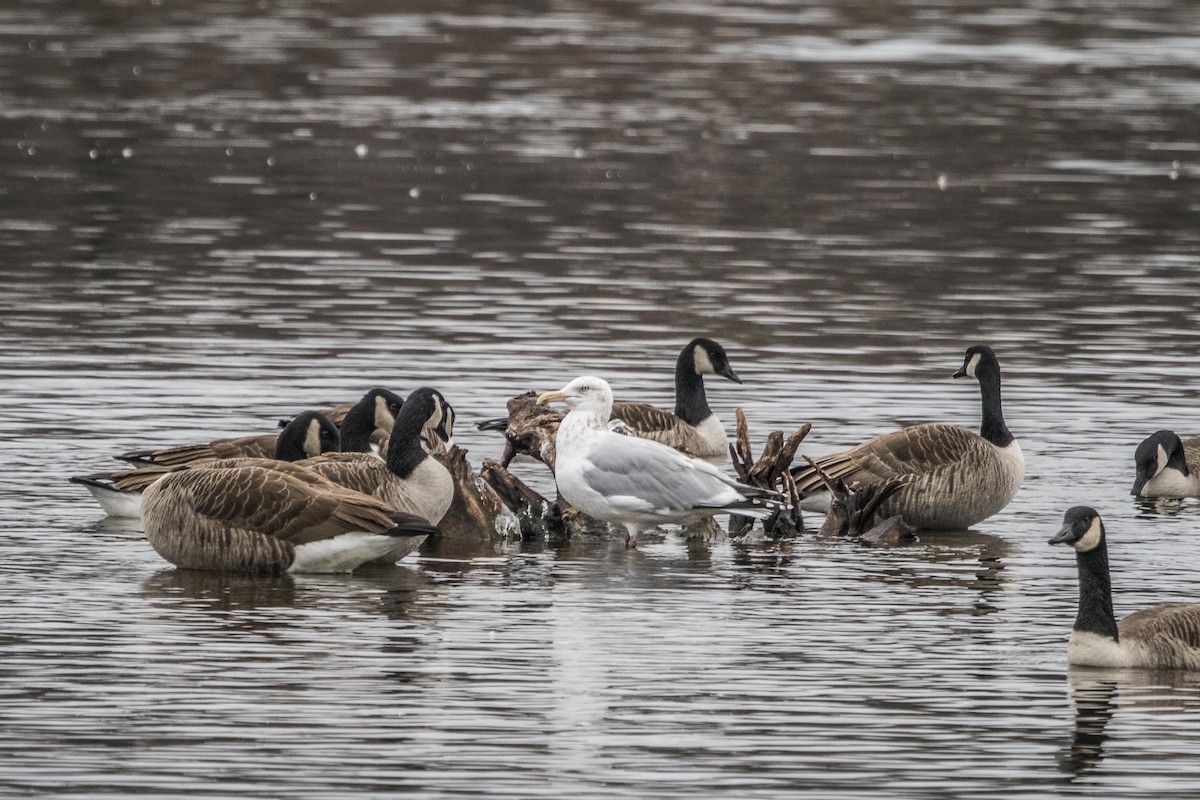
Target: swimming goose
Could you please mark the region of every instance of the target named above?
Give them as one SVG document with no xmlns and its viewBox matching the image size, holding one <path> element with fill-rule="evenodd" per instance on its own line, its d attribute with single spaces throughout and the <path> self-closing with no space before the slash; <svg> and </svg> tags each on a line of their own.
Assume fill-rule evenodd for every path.
<svg viewBox="0 0 1200 800">
<path fill-rule="evenodd" d="M 371 495 L 399 510 L 418 515 L 436 525 L 453 501 L 454 487 L 449 471 L 422 448 L 422 442 L 434 432 L 445 435 L 447 440 L 452 436 L 453 411 L 440 393 L 430 388 L 420 388 L 411 393 L 405 401 L 397 417 L 388 443 L 386 461 L 363 452 L 329 453 L 305 462 L 305 466 L 337 484 Z"/>
<path fill-rule="evenodd" d="M 675 407 L 673 412 L 649 404 L 623 401 L 613 401 L 612 419 L 623 423 L 638 436 L 665 444 L 689 455 L 719 462 L 728 458 L 728 444 L 724 426 L 708 406 L 703 379 L 703 375 L 716 374 L 740 384 L 741 380 L 730 365 L 724 347 L 711 339 L 699 337 L 687 343 L 679 353 L 675 373 Z M 480 430 L 504 430 L 507 425 L 507 417 L 477 423 Z"/>
<path fill-rule="evenodd" d="M 1156 606 L 1136 612 L 1117 622 L 1113 610 L 1105 528 L 1099 514 L 1091 507 L 1075 506 L 1065 513 L 1062 527 L 1049 544 L 1069 544 L 1075 549 L 1079 583 L 1079 605 L 1068 647 L 1068 663 L 1075 665 L 1106 667 L 1133 667 L 1200 670 L 1200 604 L 1169 604 Z"/>
<path fill-rule="evenodd" d="M 636 546 L 639 531 L 664 523 L 688 524 L 723 511 L 734 510 L 753 516 L 765 516 L 762 500 L 776 495 L 738 482 L 707 461 L 691 458 L 659 442 L 615 432 L 608 425 L 613 401 L 610 385 L 600 378 L 587 376 L 575 379 L 559 390 L 540 394 L 537 403 L 564 402 L 571 408 L 560 424 L 557 435 L 556 480 L 560 494 L 567 502 L 596 519 L 625 527 L 627 546 Z"/>
<path fill-rule="evenodd" d="M 86 486 L 108 516 L 137 519 L 141 516 L 143 491 L 168 472 L 188 466 L 151 464 L 136 469 L 114 472 L 103 472 L 71 477 L 70 482 Z M 339 431 L 329 420 L 317 412 L 306 412 L 295 417 L 275 439 L 274 458 L 281 461 L 297 461 L 339 449 Z"/>
<path fill-rule="evenodd" d="M 171 471 L 145 490 L 142 503 L 145 534 L 153 548 L 165 559 L 180 568 L 274 573 L 293 572 L 349 572 L 366 562 L 406 547 L 409 552 L 436 529 L 422 518 L 398 511 L 372 497 L 338 486 L 297 464 L 251 458 L 229 467 L 219 462 Z"/>
<path fill-rule="evenodd" d="M 1130 493 L 1135 496 L 1177 498 L 1192 497 L 1200 498 L 1200 436 L 1183 440 L 1171 430 L 1160 430 L 1148 437 L 1136 448 L 1135 455 L 1136 478 Z"/>
<path fill-rule="evenodd" d="M 979 381 L 982 399 L 982 422 L 979 436 L 963 428 L 942 424 L 924 424 L 907 427 L 869 440 L 847 451 L 814 460 L 833 479 L 841 478 L 849 485 L 855 483 L 872 484 L 898 478 L 908 482 L 878 509 L 880 519 L 899 514 L 912 528 L 931 530 L 955 530 L 967 528 L 1001 511 L 1012 499 L 1024 478 L 1024 462 L 1020 447 L 1005 424 L 1001 404 L 1001 375 L 998 360 L 990 346 L 974 346 L 967 350 L 962 368 L 954 374 L 954 378 L 973 377 Z M 828 508 L 829 495 L 819 475 L 809 466 L 792 470 L 799 490 L 807 496 L 800 507 L 821 512 Z"/>
</svg>

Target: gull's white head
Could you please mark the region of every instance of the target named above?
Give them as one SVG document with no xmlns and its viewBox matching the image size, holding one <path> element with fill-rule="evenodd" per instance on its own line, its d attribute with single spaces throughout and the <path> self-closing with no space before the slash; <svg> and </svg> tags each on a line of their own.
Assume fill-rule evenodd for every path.
<svg viewBox="0 0 1200 800">
<path fill-rule="evenodd" d="M 602 379 L 591 376 L 584 376 L 575 379 L 560 389 L 540 395 L 536 403 L 540 405 L 556 402 L 565 402 L 572 410 L 583 409 L 603 414 L 606 419 L 611 410 L 612 400 L 612 392 L 608 383 Z"/>
</svg>

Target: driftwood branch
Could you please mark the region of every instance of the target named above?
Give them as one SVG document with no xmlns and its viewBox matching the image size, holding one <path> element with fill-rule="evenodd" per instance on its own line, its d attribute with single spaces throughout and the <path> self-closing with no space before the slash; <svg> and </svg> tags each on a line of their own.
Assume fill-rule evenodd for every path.
<svg viewBox="0 0 1200 800">
<path fill-rule="evenodd" d="M 755 460 L 750 444 L 748 424 L 744 411 L 740 407 L 736 411 L 736 441 L 730 444 L 730 453 L 734 468 L 740 480 L 755 487 L 779 493 L 784 506 L 762 522 L 768 535 L 777 537 L 794 535 L 804 530 L 798 494 L 790 473 L 790 468 L 800 445 L 812 428 L 807 422 L 787 437 L 777 430 L 768 434 L 761 455 Z M 730 515 L 729 535 L 740 536 L 748 532 L 753 525 L 754 519 L 740 515 Z"/>
<path fill-rule="evenodd" d="M 455 446 L 445 453 L 433 455 L 449 470 L 454 483 L 455 493 L 451 506 L 438 524 L 439 536 L 459 541 L 489 541 L 507 538 L 513 531 L 516 524 L 511 512 L 492 487 L 478 477 L 467 460 L 465 449 Z"/>
<path fill-rule="evenodd" d="M 480 476 L 495 492 L 502 501 L 516 516 L 522 540 L 531 541 L 554 540 L 563 536 L 564 529 L 561 511 L 556 503 L 549 500 L 533 489 L 495 460 L 485 458 L 480 471 Z"/>
<path fill-rule="evenodd" d="M 898 514 L 875 524 L 876 516 L 881 505 L 897 491 L 905 486 L 907 481 L 903 479 L 891 479 L 878 484 L 864 485 L 856 483 L 849 487 L 841 478 L 833 479 L 810 458 L 806 456 L 805 460 L 821 479 L 830 494 L 830 506 L 820 531 L 821 535 L 850 536 L 869 543 L 884 544 L 897 544 L 915 539 L 911 530 Z"/>
</svg>

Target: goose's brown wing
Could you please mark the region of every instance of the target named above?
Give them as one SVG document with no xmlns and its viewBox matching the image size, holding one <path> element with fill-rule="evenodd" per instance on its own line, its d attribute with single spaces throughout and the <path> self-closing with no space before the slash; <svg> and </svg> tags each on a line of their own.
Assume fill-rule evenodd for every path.
<svg viewBox="0 0 1200 800">
<path fill-rule="evenodd" d="M 813 459 L 833 479 L 842 478 L 848 485 L 853 483 L 874 484 L 887 480 L 920 474 L 932 474 L 959 464 L 970 457 L 972 446 L 978 439 L 977 435 L 966 429 L 948 425 L 928 424 L 907 427 L 873 438 L 847 451 Z M 794 473 L 800 492 L 820 491 L 825 486 L 813 468 L 804 467 Z"/>
<path fill-rule="evenodd" d="M 321 410 L 320 412 L 336 425 L 340 427 L 348 412 L 354 407 L 355 403 L 344 403 Z"/>
<path fill-rule="evenodd" d="M 1200 649 L 1200 605 L 1190 604 L 1168 604 L 1145 609 L 1131 614 L 1120 621 L 1118 625 L 1119 636 L 1122 641 L 1135 640 L 1155 641 L 1165 644 L 1164 639 L 1191 648 Z"/>
<path fill-rule="evenodd" d="M 340 486 L 373 496 L 390 474 L 384 462 L 372 455 L 361 453 L 326 453 L 318 458 L 305 460 L 305 468 L 314 472 Z"/>
<path fill-rule="evenodd" d="M 119 491 L 132 492 L 139 492 L 144 490 L 163 476 L 169 473 L 184 468 L 158 465 L 147 466 L 108 474 L 112 488 Z"/>
<path fill-rule="evenodd" d="M 614 401 L 611 418 L 621 420 L 639 436 L 667 445 L 690 455 L 700 455 L 709 449 L 696 430 L 682 419 L 663 409 L 649 404 L 619 401 Z"/>
<path fill-rule="evenodd" d="M 197 514 L 235 528 L 256 531 L 297 545 L 355 531 L 383 533 L 395 527 L 391 507 L 367 495 L 329 484 L 317 478 L 305 479 L 302 468 L 276 469 L 255 464 L 233 467 L 201 467 L 169 474 L 160 484 L 159 493 L 170 493 L 173 502 L 183 504 Z"/>
<path fill-rule="evenodd" d="M 266 434 L 262 435 L 216 440 L 202 444 L 194 444 L 154 450 L 130 451 L 117 457 L 121 459 L 136 462 L 148 462 L 165 466 L 175 466 L 198 463 L 216 459 L 245 458 L 272 458 L 275 453 L 277 434 Z"/>
<path fill-rule="evenodd" d="M 1185 461 L 1189 469 L 1194 472 L 1200 471 L 1200 435 L 1182 440 Z"/>
</svg>

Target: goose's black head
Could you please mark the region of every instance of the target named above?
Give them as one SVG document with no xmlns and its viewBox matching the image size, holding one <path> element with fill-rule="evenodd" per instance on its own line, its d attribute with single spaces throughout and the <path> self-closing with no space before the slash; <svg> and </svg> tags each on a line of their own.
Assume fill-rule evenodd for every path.
<svg viewBox="0 0 1200 800">
<path fill-rule="evenodd" d="M 375 430 L 380 429 L 390 432 L 394 427 L 397 418 L 403 405 L 403 398 L 383 388 L 374 388 L 366 393 L 346 414 L 341 425 L 341 442 L 343 450 L 355 452 L 372 452 L 371 440 Z"/>
<path fill-rule="evenodd" d="M 375 428 L 381 428 L 389 431 L 393 426 L 405 400 L 389 390 L 381 388 L 374 388 L 367 393 L 361 402 L 370 403 L 373 407 Z"/>
<path fill-rule="evenodd" d="M 999 365 L 995 353 L 991 347 L 984 345 L 976 345 L 967 349 L 962 367 L 952 375 L 955 378 L 974 377 L 978 379 L 991 372 L 999 373 Z"/>
<path fill-rule="evenodd" d="M 1140 495 L 1146 483 L 1158 475 L 1165 469 L 1169 467 L 1176 469 L 1185 476 L 1189 474 L 1182 442 L 1179 436 L 1171 430 L 1159 430 L 1140 443 L 1135 452 L 1135 480 L 1130 493 L 1135 496 Z"/>
<path fill-rule="evenodd" d="M 454 420 L 454 410 L 439 391 L 428 387 L 421 387 L 410 393 L 404 404 L 407 417 L 410 412 L 420 421 L 420 429 L 423 435 L 431 432 L 447 441 L 452 435 Z"/>
<path fill-rule="evenodd" d="M 1086 506 L 1076 506 L 1067 510 L 1064 516 L 1063 524 L 1059 531 L 1049 540 L 1049 544 L 1070 544 L 1077 552 L 1084 553 L 1094 550 L 1105 542 L 1105 533 L 1103 524 L 1097 510 Z"/>
<path fill-rule="evenodd" d="M 694 372 L 698 375 L 715 374 L 740 384 L 742 381 L 730 366 L 726 352 L 720 344 L 708 338 L 699 337 L 694 339 L 686 345 L 681 355 L 690 356 Z"/>
<path fill-rule="evenodd" d="M 443 405 L 444 411 L 443 419 L 440 424 L 434 427 L 433 432 L 442 445 L 444 446 L 449 444 L 453 436 L 455 417 L 455 412 L 452 406 L 447 403 Z"/>
<path fill-rule="evenodd" d="M 339 449 L 340 439 L 338 429 L 329 419 L 319 412 L 309 411 L 296 416 L 286 425 L 277 438 L 275 457 L 280 460 L 295 461 L 308 458 Z"/>
</svg>

